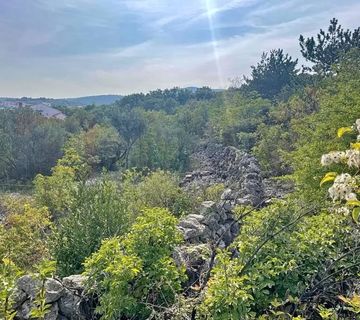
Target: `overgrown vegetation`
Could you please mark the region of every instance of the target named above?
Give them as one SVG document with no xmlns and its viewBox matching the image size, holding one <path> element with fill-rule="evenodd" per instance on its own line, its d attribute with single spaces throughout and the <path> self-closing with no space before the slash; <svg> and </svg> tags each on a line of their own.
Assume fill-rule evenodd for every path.
<svg viewBox="0 0 360 320">
<path fill-rule="evenodd" d="M 360 60 L 359 29 L 345 32 L 334 18 L 327 33 L 321 30 L 317 39 L 300 37 L 301 54 L 313 65 L 312 72 L 300 71 L 295 60 L 280 49 L 263 54 L 259 63 L 252 67 L 252 75 L 241 86 L 218 92 L 205 88 L 194 90 L 177 88 L 127 96 L 113 106 L 89 106 L 79 109 L 63 108 L 68 117 L 64 121 L 47 119 L 28 109 L 0 110 L 0 177 L 4 190 L 0 202 L 0 318 L 14 319 L 13 298 L 17 278 L 25 272 L 35 272 L 42 283 L 33 313 L 33 317 L 44 318 L 48 310 L 45 300 L 44 286 L 46 278 L 55 272 L 55 264 L 46 262 L 50 259 L 56 260 L 56 274 L 61 277 L 81 272 L 88 276 L 88 292 L 98 296 L 97 314 L 104 319 L 356 319 L 360 311 L 359 296 L 359 218 L 360 214 L 359 189 L 360 147 Z M 204 286 L 185 288 L 186 276 L 183 268 L 175 264 L 173 253 L 175 248 L 184 244 L 176 225 L 183 215 L 197 212 L 199 203 L 204 200 L 220 201 L 226 185 L 215 184 L 204 190 L 186 191 L 179 186 L 180 179 L 190 167 L 191 155 L 199 144 L 206 142 L 232 146 L 257 156 L 265 176 L 291 179 L 296 185 L 294 193 L 281 200 L 273 200 L 264 207 L 248 210 L 240 206 L 234 211 L 241 223 L 240 234 L 228 248 L 213 248 L 214 263 Z M 8 193 L 23 187 L 28 191 L 17 194 Z"/>
</svg>

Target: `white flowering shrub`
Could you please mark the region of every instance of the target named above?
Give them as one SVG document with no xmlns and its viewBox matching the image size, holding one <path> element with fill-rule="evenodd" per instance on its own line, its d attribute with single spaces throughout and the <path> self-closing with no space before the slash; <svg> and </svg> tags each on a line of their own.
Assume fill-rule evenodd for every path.
<svg viewBox="0 0 360 320">
<path fill-rule="evenodd" d="M 360 203 L 359 199 L 360 191 L 360 119 L 357 119 L 355 123 L 352 127 L 345 127 L 338 129 L 338 137 L 340 138 L 345 134 L 357 134 L 356 142 L 350 144 L 350 149 L 343 151 L 331 151 L 330 153 L 322 155 L 321 160 L 322 166 L 327 166 L 343 164 L 347 172 L 328 172 L 321 181 L 320 186 L 328 182 L 334 182 L 328 190 L 329 197 L 333 200 L 335 210 L 340 213 L 347 215 L 352 214 L 352 217 L 356 223 L 358 223 L 360 212 Z"/>
</svg>

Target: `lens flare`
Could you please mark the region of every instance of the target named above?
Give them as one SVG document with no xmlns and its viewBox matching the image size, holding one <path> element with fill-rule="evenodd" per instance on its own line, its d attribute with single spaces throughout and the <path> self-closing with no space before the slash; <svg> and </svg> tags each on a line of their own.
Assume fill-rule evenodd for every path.
<svg viewBox="0 0 360 320">
<path fill-rule="evenodd" d="M 209 28 L 211 35 L 211 41 L 217 72 L 218 80 L 221 87 L 221 88 L 225 88 L 225 83 L 223 78 L 223 74 L 221 68 L 219 53 L 218 42 L 216 36 L 216 34 L 214 24 L 214 16 L 216 8 L 216 0 L 205 0 L 207 16 L 208 18 Z"/>
</svg>

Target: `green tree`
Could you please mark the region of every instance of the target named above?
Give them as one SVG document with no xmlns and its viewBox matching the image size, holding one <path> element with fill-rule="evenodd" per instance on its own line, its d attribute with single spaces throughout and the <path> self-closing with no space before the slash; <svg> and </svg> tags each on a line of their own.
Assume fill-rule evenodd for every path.
<svg viewBox="0 0 360 320">
<path fill-rule="evenodd" d="M 102 125 L 95 125 L 95 126 L 72 137 L 67 144 L 67 148 L 73 148 L 77 150 L 90 167 L 92 167 L 95 172 L 105 168 L 109 170 L 115 169 L 116 163 L 122 156 L 125 151 L 125 144 L 114 127 Z"/>
<path fill-rule="evenodd" d="M 305 39 L 303 35 L 300 35 L 299 41 L 301 49 L 301 52 L 305 59 L 315 64 L 314 70 L 321 74 L 326 74 L 330 72 L 333 65 L 340 62 L 341 57 L 352 49 L 355 48 L 360 48 L 360 27 L 351 31 L 349 29 L 345 30 L 342 27 L 334 17 L 330 22 L 327 32 L 321 29 L 316 38 L 312 37 Z"/>
<path fill-rule="evenodd" d="M 142 113 L 137 109 L 123 108 L 118 107 L 113 108 L 111 112 L 110 119 L 111 122 L 125 142 L 125 147 L 121 157 L 124 161 L 126 169 L 129 163 L 129 154 L 137 140 L 144 134 L 146 128 L 144 119 Z"/>
<path fill-rule="evenodd" d="M 251 91 L 256 91 L 264 98 L 269 99 L 273 99 L 286 87 L 292 87 L 296 85 L 298 71 L 296 68 L 298 60 L 293 60 L 292 57 L 284 53 L 282 49 L 271 50 L 270 53 L 263 53 L 260 62 L 255 66 L 251 66 L 251 78 L 245 78 L 246 88 Z"/>
<path fill-rule="evenodd" d="M 63 122 L 55 119 L 48 119 L 28 108 L 21 108 L 14 110 L 0 110 L 0 143 L 4 150 L 0 152 L 0 179 L 4 179 L 27 180 L 31 179 L 38 173 L 49 174 L 51 167 L 55 165 L 56 161 L 62 154 L 62 148 L 67 137 Z"/>
</svg>

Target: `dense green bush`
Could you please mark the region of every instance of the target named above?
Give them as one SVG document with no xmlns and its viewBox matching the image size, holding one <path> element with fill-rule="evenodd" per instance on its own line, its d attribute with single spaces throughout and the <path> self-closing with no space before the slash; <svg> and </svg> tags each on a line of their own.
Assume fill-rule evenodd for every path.
<svg viewBox="0 0 360 320">
<path fill-rule="evenodd" d="M 32 270 L 35 265 L 44 259 L 49 257 L 48 242 L 48 235 L 51 226 L 50 215 L 46 207 L 39 207 L 30 199 L 26 197 L 4 195 L 0 197 L 0 201 L 2 208 L 5 212 L 5 216 L 0 224 L 0 261 L 3 259 L 9 259 L 23 270 Z"/>
<path fill-rule="evenodd" d="M 255 133 L 259 125 L 266 122 L 268 112 L 271 106 L 271 102 L 256 95 L 246 96 L 238 92 L 223 93 L 223 101 L 221 101 L 216 105 L 211 107 L 210 114 L 210 127 L 218 141 L 226 145 L 231 145 L 242 149 L 248 151 L 254 146 L 256 137 Z"/>
<path fill-rule="evenodd" d="M 67 148 L 65 152 L 64 156 L 57 161 L 57 165 L 51 169 L 52 173 L 50 176 L 37 175 L 34 180 L 35 192 L 35 198 L 39 204 L 45 206 L 50 210 L 54 217 L 63 215 L 72 203 L 74 195 L 78 188 L 86 179 L 89 172 L 89 168 L 83 159 L 76 150 L 72 148 Z"/>
<path fill-rule="evenodd" d="M 177 176 L 167 171 L 158 170 L 145 175 L 131 171 L 127 171 L 123 176 L 122 182 L 120 186 L 123 196 L 129 204 L 129 207 L 135 215 L 139 214 L 142 210 L 148 207 L 159 207 L 168 209 L 172 213 L 177 216 L 187 213 L 193 206 L 193 199 L 179 187 L 179 180 Z"/>
<path fill-rule="evenodd" d="M 349 142 L 349 138 L 341 139 L 337 138 L 336 133 L 338 128 L 347 126 L 359 117 L 360 109 L 360 69 L 352 66 L 358 66 L 360 62 L 360 50 L 354 50 L 348 54 L 341 64 L 335 67 L 337 76 L 326 81 L 323 88 L 319 94 L 319 111 L 310 115 L 297 120 L 293 122 L 293 130 L 294 134 L 297 138 L 294 144 L 295 149 L 292 153 L 291 160 L 292 165 L 295 171 L 294 175 L 299 185 L 308 199 L 315 197 L 317 202 L 322 203 L 324 196 L 324 191 L 318 188 L 318 184 L 325 172 L 324 168 L 316 165 L 323 154 L 335 150 L 341 150 L 346 148 Z"/>
<path fill-rule="evenodd" d="M 111 237 L 124 234 L 128 229 L 131 224 L 132 218 L 128 213 L 127 204 L 121 196 L 115 183 L 105 179 L 88 185 L 80 185 L 72 195 L 72 200 L 67 209 L 66 214 L 58 223 L 57 227 L 53 235 L 52 252 L 57 262 L 58 270 L 61 275 L 68 275 L 81 272 L 83 269 L 83 263 L 87 257 L 99 248 L 102 240 Z"/>
<path fill-rule="evenodd" d="M 145 210 L 143 214 L 137 218 L 129 233 L 124 236 L 103 241 L 100 249 L 85 262 L 85 274 L 89 276 L 88 288 L 99 295 L 100 305 L 97 310 L 102 319 L 117 319 L 125 317 L 141 319 L 148 319 L 155 316 L 159 312 L 171 306 L 181 288 L 181 282 L 184 278 L 184 272 L 177 268 L 171 256 L 175 246 L 181 243 L 180 232 L 176 229 L 177 219 L 166 210 L 153 208 Z"/>
<path fill-rule="evenodd" d="M 345 218 L 338 215 L 324 212 L 315 215 L 307 209 L 303 209 L 296 205 L 289 205 L 282 201 L 251 214 L 243 221 L 241 233 L 231 246 L 239 252 L 238 258 L 231 258 L 230 249 L 218 253 L 218 262 L 215 267 L 206 292 L 204 301 L 200 309 L 201 318 L 222 319 L 253 319 L 266 312 L 276 311 L 280 314 L 282 310 L 278 308 L 288 302 L 296 304 L 312 283 L 313 277 L 326 269 L 327 263 L 340 255 L 347 247 L 347 235 L 350 229 Z"/>
</svg>

